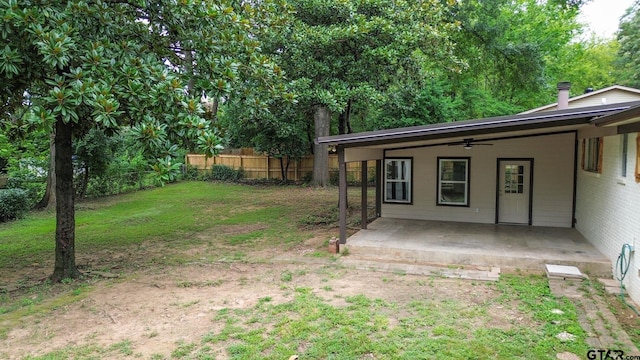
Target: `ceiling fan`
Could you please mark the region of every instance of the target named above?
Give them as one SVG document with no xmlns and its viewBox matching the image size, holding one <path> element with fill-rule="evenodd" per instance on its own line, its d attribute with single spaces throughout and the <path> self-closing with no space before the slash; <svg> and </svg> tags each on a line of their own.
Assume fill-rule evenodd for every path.
<svg viewBox="0 0 640 360">
<path fill-rule="evenodd" d="M 466 138 L 461 141 L 453 142 L 447 145 L 452 146 L 463 145 L 463 148 L 468 150 L 477 145 L 480 146 L 484 145 L 485 146 L 491 146 L 494 144 L 487 143 L 483 143 L 476 141 L 475 142 L 473 138 Z"/>
</svg>

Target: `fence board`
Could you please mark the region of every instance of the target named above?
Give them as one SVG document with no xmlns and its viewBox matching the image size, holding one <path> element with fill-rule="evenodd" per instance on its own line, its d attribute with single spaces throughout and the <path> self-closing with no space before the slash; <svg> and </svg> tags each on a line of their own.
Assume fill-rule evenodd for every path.
<svg viewBox="0 0 640 360">
<path fill-rule="evenodd" d="M 187 154 L 184 163 L 201 171 L 210 170 L 213 165 L 224 165 L 232 168 L 236 170 L 243 169 L 246 179 L 282 179 L 282 174 L 280 158 L 271 157 L 264 155 L 257 155 L 223 154 L 207 159 L 201 154 Z M 289 180 L 298 181 L 311 178 L 311 174 L 313 170 L 313 156 L 306 156 L 299 160 L 290 162 L 287 174 Z M 347 164 L 347 180 L 351 182 L 361 182 L 361 162 L 351 162 Z M 338 169 L 338 159 L 336 154 L 329 154 L 329 167 L 330 177 L 337 177 Z M 368 178 L 371 179 L 375 176 L 375 161 L 369 161 L 367 167 L 370 169 Z M 241 153 L 252 153 L 245 149 Z M 283 162 L 286 167 L 286 157 Z"/>
</svg>

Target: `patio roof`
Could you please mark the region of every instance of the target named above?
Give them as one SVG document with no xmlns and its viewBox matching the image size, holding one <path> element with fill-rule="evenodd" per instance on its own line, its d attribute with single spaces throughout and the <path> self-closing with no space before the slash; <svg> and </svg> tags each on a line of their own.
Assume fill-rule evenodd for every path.
<svg viewBox="0 0 640 360">
<path fill-rule="evenodd" d="M 628 109 L 612 113 L 607 115 L 601 116 L 593 120 L 592 123 L 597 126 L 624 125 L 631 123 L 640 122 L 640 103 L 637 103 L 637 105 L 629 107 Z"/>
<path fill-rule="evenodd" d="M 460 136 L 470 136 L 501 133 L 537 129 L 550 129 L 570 126 L 589 125 L 596 119 L 606 119 L 620 113 L 628 111 L 633 115 L 640 106 L 640 101 L 581 108 L 560 110 L 529 114 L 521 114 L 462 121 L 392 129 L 322 137 L 316 138 L 316 143 L 346 147 L 367 146 L 449 138 Z"/>
</svg>

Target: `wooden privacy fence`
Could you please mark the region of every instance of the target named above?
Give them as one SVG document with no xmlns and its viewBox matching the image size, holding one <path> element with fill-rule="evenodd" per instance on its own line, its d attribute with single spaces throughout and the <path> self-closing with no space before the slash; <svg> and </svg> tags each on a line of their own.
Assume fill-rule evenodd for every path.
<svg viewBox="0 0 640 360">
<path fill-rule="evenodd" d="M 244 177 L 248 179 L 273 179 L 282 180 L 281 165 L 280 158 L 277 158 L 264 155 L 257 155 L 223 154 L 206 159 L 204 154 L 187 154 L 185 158 L 185 164 L 202 171 L 210 170 L 213 165 L 224 165 L 232 168 L 236 170 L 242 169 L 244 173 Z M 288 179 L 293 181 L 310 180 L 313 167 L 313 156 L 306 156 L 297 161 L 291 161 L 287 174 Z M 361 182 L 361 162 L 347 163 L 347 180 L 350 182 Z M 329 154 L 329 167 L 330 177 L 337 179 L 338 169 L 338 159 L 336 154 Z M 367 165 L 368 169 L 368 180 L 372 180 L 375 176 L 375 161 L 369 161 Z M 286 157 L 283 162 L 286 167 Z"/>
</svg>

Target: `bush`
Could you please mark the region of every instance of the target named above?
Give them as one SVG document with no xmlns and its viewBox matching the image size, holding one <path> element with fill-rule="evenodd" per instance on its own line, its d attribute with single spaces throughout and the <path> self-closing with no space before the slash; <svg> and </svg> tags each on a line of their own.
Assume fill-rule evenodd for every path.
<svg viewBox="0 0 640 360">
<path fill-rule="evenodd" d="M 11 166 L 9 167 L 8 176 L 6 187 L 10 189 L 20 189 L 26 191 L 30 206 L 32 206 L 42 199 L 46 188 L 47 176 L 49 163 L 47 159 L 31 158 L 24 158 L 11 161 Z"/>
<path fill-rule="evenodd" d="M 213 165 L 212 170 L 212 179 L 221 181 L 238 182 L 244 178 L 244 171 L 241 169 L 236 170 L 228 166 L 224 165 Z"/>
<path fill-rule="evenodd" d="M 196 167 L 187 164 L 183 166 L 183 179 L 188 180 L 194 181 L 195 180 L 200 180 L 204 177 L 200 174 L 200 171 Z"/>
<path fill-rule="evenodd" d="M 15 219 L 22 218 L 30 210 L 30 203 L 27 191 L 21 189 L 14 188 L 10 189 L 0 189 L 0 222 L 4 222 Z"/>
</svg>

